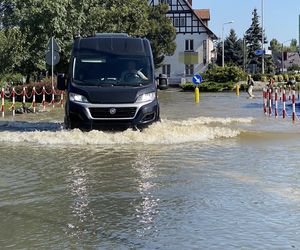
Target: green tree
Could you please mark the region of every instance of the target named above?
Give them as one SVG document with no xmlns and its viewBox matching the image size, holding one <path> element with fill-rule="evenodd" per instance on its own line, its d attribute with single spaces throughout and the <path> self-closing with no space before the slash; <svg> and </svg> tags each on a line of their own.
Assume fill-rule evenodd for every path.
<svg viewBox="0 0 300 250">
<path fill-rule="evenodd" d="M 259 22 L 259 17 L 257 13 L 257 9 L 253 9 L 255 10 L 252 13 L 253 17 L 252 18 L 252 22 L 250 27 L 246 32 L 245 38 L 247 46 L 247 52 L 248 64 L 252 64 L 256 65 L 259 70 L 261 67 L 261 56 L 259 57 L 255 55 L 255 51 L 261 49 L 262 47 L 261 43 L 262 33 L 262 29 Z"/>
<path fill-rule="evenodd" d="M 57 68 L 60 71 L 66 71 L 73 41 L 74 36 L 79 34 L 83 36 L 93 35 L 97 32 L 125 32 L 132 36 L 145 37 L 149 38 L 153 47 L 154 56 L 156 65 L 159 65 L 164 55 L 169 55 L 174 53 L 175 47 L 174 41 L 175 37 L 175 31 L 170 21 L 165 15 L 167 11 L 166 6 L 155 7 L 155 8 L 149 6 L 147 0 L 62 0 L 58 1 L 46 0 L 41 1 L 33 0 L 5 0 L 0 2 L 1 25 L 6 28 L 14 27 L 18 27 L 23 37 L 22 50 L 22 57 L 20 61 L 20 65 L 16 69 L 27 76 L 27 81 L 34 72 L 38 72 L 46 68 L 45 61 L 45 55 L 48 42 L 53 35 L 57 39 L 61 49 L 61 61 Z"/>
<path fill-rule="evenodd" d="M 224 60 L 225 64 L 234 65 L 242 67 L 243 61 L 243 41 L 237 37 L 236 32 L 232 29 L 231 29 L 228 36 L 224 41 Z M 222 64 L 222 42 L 217 43 L 217 62 L 216 62 L 220 67 Z"/>
<path fill-rule="evenodd" d="M 259 56 L 255 55 L 255 51 L 261 49 L 262 47 L 262 29 L 259 22 L 259 17 L 257 13 L 257 9 L 253 9 L 255 10 L 252 13 L 253 17 L 252 18 L 252 22 L 250 28 L 246 31 L 245 38 L 246 43 L 247 47 L 247 64 L 250 65 L 256 65 L 256 72 L 261 72 L 262 64 L 262 56 Z M 265 56 L 265 66 L 266 72 L 272 73 L 273 72 L 275 67 L 274 65 L 273 58 L 269 56 Z M 267 38 L 265 36 L 264 38 L 264 44 L 268 43 L 267 42 Z"/>
<path fill-rule="evenodd" d="M 166 55 L 170 56 L 174 54 L 176 47 L 175 39 L 176 37 L 176 29 L 174 28 L 170 19 L 165 16 L 168 10 L 168 5 L 163 5 L 153 6 L 154 7 L 149 6 L 149 24 L 150 28 L 145 36 L 150 40 L 154 59 L 155 67 L 158 68 L 160 67 Z"/>
<path fill-rule="evenodd" d="M 278 40 L 274 38 L 270 41 L 270 50 L 272 50 L 272 52 L 281 52 L 282 48 L 282 44 L 278 42 Z"/>
<path fill-rule="evenodd" d="M 10 28 L 8 29 L 4 29 L 0 30 L 0 75 L 1 75 L 14 72 L 19 66 L 20 68 L 20 63 L 22 59 L 23 50 L 22 48 L 23 38 L 21 33 L 19 29 L 17 28 Z"/>
<path fill-rule="evenodd" d="M 239 66 L 242 66 L 243 54 L 243 45 L 242 40 L 237 38 L 236 31 L 235 33 L 234 29 L 231 29 L 229 35 L 224 42 L 224 52 L 225 56 L 224 57 L 225 63 L 231 64 Z"/>
</svg>

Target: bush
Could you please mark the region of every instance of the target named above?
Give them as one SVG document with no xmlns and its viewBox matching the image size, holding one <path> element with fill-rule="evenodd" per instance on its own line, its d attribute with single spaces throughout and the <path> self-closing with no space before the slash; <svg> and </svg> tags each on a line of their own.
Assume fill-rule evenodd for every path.
<svg viewBox="0 0 300 250">
<path fill-rule="evenodd" d="M 278 82 L 278 77 L 279 76 L 275 75 L 271 77 L 273 78 L 275 82 Z"/>
<path fill-rule="evenodd" d="M 220 83 L 237 82 L 241 80 L 246 80 L 247 74 L 240 68 L 236 66 L 224 66 L 224 68 L 222 67 L 216 66 L 212 68 L 207 70 L 203 75 L 205 81 L 216 83 Z"/>
<path fill-rule="evenodd" d="M 252 77 L 254 81 L 261 81 L 262 77 L 263 76 L 259 73 L 255 74 L 253 74 Z"/>
<path fill-rule="evenodd" d="M 9 74 L 5 74 L 1 76 L 0 77 L 0 81 L 2 86 L 8 85 L 10 86 L 14 86 L 18 85 L 23 84 L 24 81 L 25 83 L 25 78 L 22 74 L 18 73 L 7 73 Z"/>
<path fill-rule="evenodd" d="M 283 74 L 283 79 L 284 81 L 288 81 L 289 79 L 289 75 L 287 74 Z"/>
<path fill-rule="evenodd" d="M 296 81 L 299 82 L 300 82 L 300 74 L 296 74 L 295 77 Z"/>
<path fill-rule="evenodd" d="M 278 82 L 283 82 L 284 80 L 283 76 L 281 75 L 282 74 L 278 75 Z"/>
<path fill-rule="evenodd" d="M 235 84 L 231 83 L 232 82 L 226 83 L 207 82 L 204 82 L 198 86 L 200 91 L 205 92 L 211 92 L 226 91 L 230 91 L 233 89 Z M 187 84 L 182 84 L 180 85 L 184 91 L 193 91 L 195 88 L 195 84 L 191 83 L 185 83 Z"/>
<path fill-rule="evenodd" d="M 263 82 L 267 82 L 267 76 L 261 76 L 261 81 Z"/>
</svg>

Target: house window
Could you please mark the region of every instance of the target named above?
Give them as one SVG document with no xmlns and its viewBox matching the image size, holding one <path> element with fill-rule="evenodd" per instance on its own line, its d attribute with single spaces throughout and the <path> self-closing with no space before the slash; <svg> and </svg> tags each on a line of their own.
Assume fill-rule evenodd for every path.
<svg viewBox="0 0 300 250">
<path fill-rule="evenodd" d="M 184 27 L 186 23 L 185 20 L 185 18 L 183 17 L 175 17 L 174 20 L 174 26 L 177 27 Z"/>
<path fill-rule="evenodd" d="M 162 74 L 164 74 L 168 76 L 169 77 L 170 77 L 171 69 L 171 65 L 170 64 L 166 64 L 162 66 Z"/>
<path fill-rule="evenodd" d="M 185 26 L 186 24 L 186 19 L 183 17 L 181 17 L 180 20 L 180 26 Z"/>
<path fill-rule="evenodd" d="M 159 0 L 159 3 L 162 4 L 166 4 L 171 5 L 172 4 L 172 0 Z"/>
<path fill-rule="evenodd" d="M 194 74 L 194 65 L 192 64 L 188 65 L 185 65 L 185 72 L 186 76 L 193 76 Z"/>
<path fill-rule="evenodd" d="M 185 51 L 194 51 L 194 40 L 186 40 L 185 43 Z"/>
</svg>

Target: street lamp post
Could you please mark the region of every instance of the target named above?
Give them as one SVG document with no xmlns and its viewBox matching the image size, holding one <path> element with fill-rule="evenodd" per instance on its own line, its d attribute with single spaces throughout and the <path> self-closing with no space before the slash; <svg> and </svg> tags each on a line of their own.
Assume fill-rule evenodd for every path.
<svg viewBox="0 0 300 250">
<path fill-rule="evenodd" d="M 262 13 L 261 15 L 262 23 L 262 49 L 264 52 L 264 0 L 262 0 L 261 5 L 262 3 L 262 11 L 261 9 Z M 264 55 L 265 57 L 265 53 L 263 53 L 262 56 L 262 74 L 266 73 L 265 72 L 265 62 L 264 62 L 265 60 Z"/>
<path fill-rule="evenodd" d="M 223 23 L 222 28 L 222 67 L 224 67 L 224 27 L 225 25 L 233 23 L 235 21 L 228 21 L 230 22 Z"/>
</svg>

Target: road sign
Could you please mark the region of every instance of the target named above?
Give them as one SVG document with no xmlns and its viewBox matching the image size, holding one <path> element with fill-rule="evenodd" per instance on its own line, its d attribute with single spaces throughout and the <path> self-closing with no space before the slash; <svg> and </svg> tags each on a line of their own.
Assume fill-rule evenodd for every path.
<svg viewBox="0 0 300 250">
<path fill-rule="evenodd" d="M 265 50 L 256 50 L 255 52 L 255 56 L 256 54 L 257 56 L 265 54 Z"/>
<path fill-rule="evenodd" d="M 51 51 L 48 51 L 46 54 L 46 62 L 48 65 L 55 65 L 59 63 L 60 59 L 60 55 L 56 52 L 53 53 L 53 61 L 52 60 L 52 55 Z M 53 64 L 51 63 L 53 62 Z"/>
<path fill-rule="evenodd" d="M 203 80 L 203 79 L 201 75 L 199 74 L 195 74 L 192 80 L 194 84 L 198 85 L 199 84 L 204 81 Z"/>
<path fill-rule="evenodd" d="M 272 50 L 265 50 L 265 55 L 272 55 Z"/>
<path fill-rule="evenodd" d="M 56 40 L 54 39 L 56 38 L 50 38 L 49 42 L 47 46 L 47 53 L 49 50 L 51 54 L 52 48 L 52 39 L 53 41 L 53 51 L 56 52 L 60 52 L 60 48 Z"/>
</svg>

